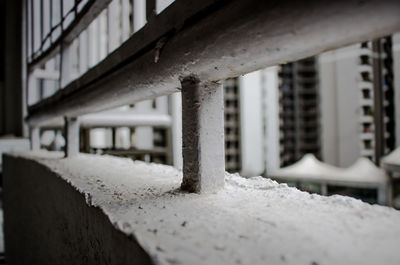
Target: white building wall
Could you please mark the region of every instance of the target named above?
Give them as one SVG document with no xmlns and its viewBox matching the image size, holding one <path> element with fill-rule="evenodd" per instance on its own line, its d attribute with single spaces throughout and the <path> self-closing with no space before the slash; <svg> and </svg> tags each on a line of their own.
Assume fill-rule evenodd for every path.
<svg viewBox="0 0 400 265">
<path fill-rule="evenodd" d="M 360 91 L 358 86 L 359 78 L 358 66 L 359 54 L 359 44 L 328 52 L 320 55 L 319 60 L 321 112 L 322 146 L 322 157 L 324 161 L 330 164 L 342 167 L 347 167 L 354 163 L 360 155 L 360 136 L 361 131 L 360 124 L 360 116 L 361 112 L 360 103 Z"/>
<path fill-rule="evenodd" d="M 262 70 L 262 80 L 263 100 L 264 138 L 265 140 L 264 151 L 265 163 L 264 161 L 265 168 L 268 173 L 280 168 L 280 142 L 279 119 L 279 92 L 278 88 L 279 84 L 278 71 L 278 66 L 275 67 L 270 67 Z"/>
<path fill-rule="evenodd" d="M 183 167 L 182 146 L 182 108 L 181 93 L 179 92 L 171 95 L 170 94 L 171 109 L 170 109 L 172 120 L 171 130 L 172 134 L 172 156 L 173 166 L 181 171 Z"/>
<path fill-rule="evenodd" d="M 146 1 L 144 0 L 134 0 L 133 3 L 133 33 L 134 33 L 141 29 L 146 23 Z"/>
<path fill-rule="evenodd" d="M 241 174 L 245 176 L 254 176 L 262 174 L 264 170 L 263 133 L 262 101 L 262 81 L 261 77 L 262 73 L 261 71 L 257 71 L 240 77 L 239 81 L 240 101 L 241 140 L 242 162 L 241 168 L 242 168 Z"/>
</svg>

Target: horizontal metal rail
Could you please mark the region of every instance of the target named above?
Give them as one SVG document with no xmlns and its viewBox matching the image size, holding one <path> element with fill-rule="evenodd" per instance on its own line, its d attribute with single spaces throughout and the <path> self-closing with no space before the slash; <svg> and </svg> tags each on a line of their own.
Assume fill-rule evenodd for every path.
<svg viewBox="0 0 400 265">
<path fill-rule="evenodd" d="M 354 43 L 381 37 L 400 30 L 400 0 L 337 0 L 312 0 L 305 2 L 295 2 L 290 0 L 272 1 L 247 0 L 219 1 L 199 1 L 177 0 L 159 15 L 155 16 L 126 42 L 95 67 L 51 97 L 29 108 L 28 124 L 36 126 L 50 119 L 62 116 L 74 117 L 172 93 L 180 90 L 181 86 L 180 80 L 188 76 L 195 76 L 203 82 L 216 81 L 237 76 L 269 66 L 295 60 Z"/>
<path fill-rule="evenodd" d="M 81 128 L 94 128 L 117 127 L 131 127 L 150 126 L 156 128 L 167 128 L 171 127 L 172 121 L 171 116 L 164 114 L 138 114 L 133 112 L 129 112 L 123 113 L 112 113 L 90 114 L 80 117 L 79 122 Z M 41 128 L 48 129 L 52 129 L 63 128 L 65 124 L 63 119 L 59 118 L 51 121 L 42 125 Z"/>
</svg>

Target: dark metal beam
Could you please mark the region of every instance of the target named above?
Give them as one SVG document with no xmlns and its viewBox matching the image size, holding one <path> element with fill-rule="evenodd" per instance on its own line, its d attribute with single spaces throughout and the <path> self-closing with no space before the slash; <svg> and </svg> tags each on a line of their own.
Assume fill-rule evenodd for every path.
<svg viewBox="0 0 400 265">
<path fill-rule="evenodd" d="M 23 78 L 22 74 L 23 64 L 23 32 L 22 18 L 23 14 L 22 9 L 23 5 L 22 0 L 17 0 L 13 1 L 5 1 L 2 7 L 5 7 L 4 14 L 4 36 L 1 36 L 1 42 L 3 42 L 3 48 L 0 52 L 4 52 L 4 61 L 0 63 L 4 63 L 4 87 L 1 87 L 1 95 L 2 107 L 0 117 L 2 121 L 2 130 L 0 131 L 0 135 L 8 135 L 23 136 L 23 112 L 24 107 L 23 102 L 24 97 L 23 88 Z"/>
<path fill-rule="evenodd" d="M 216 81 L 237 76 L 266 67 L 300 59 L 346 45 L 387 35 L 400 29 L 400 1 L 392 0 L 366 0 L 361 2 L 357 0 L 313 0 L 305 2 L 294 2 L 290 0 L 272 1 L 245 0 L 225 1 L 199 1 L 177 0 L 102 62 L 84 75 L 50 98 L 29 108 L 29 123 L 38 124 L 48 119 L 63 115 L 76 116 L 99 111 L 138 101 L 172 93 L 180 89 L 180 79 L 189 75 L 196 75 L 202 81 Z"/>
<path fill-rule="evenodd" d="M 156 0 L 147 0 L 146 3 L 146 19 L 148 22 L 151 21 L 156 14 Z"/>
</svg>

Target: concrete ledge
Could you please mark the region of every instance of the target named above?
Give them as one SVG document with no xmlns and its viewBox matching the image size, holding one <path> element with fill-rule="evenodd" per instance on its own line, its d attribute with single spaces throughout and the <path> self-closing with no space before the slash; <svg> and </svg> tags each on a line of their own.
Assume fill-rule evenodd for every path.
<svg viewBox="0 0 400 265">
<path fill-rule="evenodd" d="M 260 178 L 244 179 L 237 175 L 225 174 L 225 188 L 214 194 L 191 194 L 178 192 L 182 173 L 168 166 L 149 164 L 107 156 L 81 155 L 71 158 L 62 158 L 62 154 L 42 152 L 30 152 L 22 154 L 5 156 L 5 221 L 6 257 L 9 264 L 215 264 L 398 264 L 400 254 L 397 249 L 400 242 L 400 213 L 390 208 L 367 204 L 355 199 L 339 196 L 326 197 L 305 193 L 267 179 Z"/>
<path fill-rule="evenodd" d="M 152 264 L 149 257 L 133 237 L 129 237 L 114 227 L 101 209 L 88 205 L 85 199 L 85 195 L 75 189 L 57 174 L 44 165 L 32 160 L 20 157 L 4 156 L 4 211 L 6 216 L 5 220 L 6 264 L 64 264 L 68 265 L 75 264 Z"/>
</svg>

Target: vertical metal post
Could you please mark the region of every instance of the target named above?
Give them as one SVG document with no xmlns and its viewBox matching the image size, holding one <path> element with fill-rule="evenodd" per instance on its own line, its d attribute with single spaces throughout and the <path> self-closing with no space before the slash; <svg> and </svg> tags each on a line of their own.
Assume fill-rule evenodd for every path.
<svg viewBox="0 0 400 265">
<path fill-rule="evenodd" d="M 112 134 L 111 132 L 112 140 L 112 150 L 115 150 L 116 148 L 116 129 L 117 128 L 113 127 L 111 129 Z"/>
<path fill-rule="evenodd" d="M 147 9 L 145 8 L 149 5 L 146 5 L 146 1 L 144 0 L 133 0 L 133 32 L 131 33 L 134 33 L 141 29 L 146 23 L 146 15 Z"/>
<path fill-rule="evenodd" d="M 126 41 L 129 38 L 130 34 L 130 26 L 129 22 L 130 6 L 129 1 L 131 0 L 122 0 L 121 3 L 121 28 L 122 42 Z"/>
<path fill-rule="evenodd" d="M 28 97 L 28 42 L 29 44 L 28 37 L 28 1 L 26 0 L 21 1 L 22 5 L 22 35 L 21 33 L 22 41 L 21 40 L 22 47 L 21 51 L 22 55 L 22 66 L 21 68 L 22 72 L 21 77 L 22 75 L 22 109 L 23 107 L 22 117 L 27 117 Z M 23 121 L 23 131 L 22 135 L 25 137 L 29 137 L 29 129 L 26 123 Z"/>
<path fill-rule="evenodd" d="M 191 192 L 212 192 L 216 191 L 224 186 L 225 163 L 224 148 L 224 111 L 223 90 L 222 85 L 212 82 L 202 83 L 196 76 L 188 76 L 182 80 L 182 125 L 183 145 L 182 149 L 183 155 L 183 179 L 181 187 L 183 190 Z"/>
<path fill-rule="evenodd" d="M 40 150 L 40 128 L 38 127 L 31 127 L 30 130 L 30 134 L 31 150 L 35 151 L 36 150 Z"/>
<path fill-rule="evenodd" d="M 90 128 L 84 128 L 81 133 L 82 145 L 82 151 L 86 153 L 90 153 Z"/>
<path fill-rule="evenodd" d="M 381 49 L 380 40 L 376 40 L 372 42 L 373 54 L 373 84 L 374 94 L 373 98 L 374 102 L 374 110 L 375 144 L 375 162 L 379 167 L 381 158 L 384 154 L 385 142 L 384 130 L 383 103 L 383 91 L 382 70 Z"/>
<path fill-rule="evenodd" d="M 35 52 L 34 45 L 35 36 L 34 35 L 34 7 L 33 0 L 30 0 L 30 15 L 31 13 L 30 19 L 31 25 L 30 23 L 31 29 L 31 54 L 30 52 L 31 60 Z"/>
<path fill-rule="evenodd" d="M 386 172 L 388 176 L 388 180 L 386 188 L 386 205 L 390 207 L 393 207 L 393 176 L 391 172 L 387 171 Z"/>
<path fill-rule="evenodd" d="M 61 34 L 63 34 L 64 30 L 64 24 L 63 26 L 64 18 L 64 12 L 63 8 L 64 8 L 63 4 L 63 0 L 62 0 L 59 2 L 60 8 L 60 20 Z"/>
<path fill-rule="evenodd" d="M 49 10 L 50 8 L 49 17 L 49 32 L 50 46 L 53 43 L 52 38 L 53 27 L 52 23 L 53 19 L 53 0 L 50 0 L 49 3 Z"/>
<path fill-rule="evenodd" d="M 74 3 L 74 18 L 76 18 L 78 13 L 78 5 L 80 1 L 81 0 L 75 0 Z"/>
<path fill-rule="evenodd" d="M 66 140 L 65 153 L 65 157 L 71 157 L 78 154 L 79 152 L 79 146 L 80 148 L 79 141 L 80 137 L 79 136 L 79 123 L 78 118 L 74 117 L 65 117 L 65 134 Z"/>
<path fill-rule="evenodd" d="M 156 14 L 156 0 L 147 0 L 146 3 L 146 15 L 147 23 L 149 23 Z"/>
<path fill-rule="evenodd" d="M 388 189 L 387 191 L 388 185 L 386 183 L 378 186 L 377 193 L 377 203 L 381 205 L 388 205 Z"/>
<path fill-rule="evenodd" d="M 328 187 L 327 183 L 322 183 L 321 186 L 321 195 L 326 196 L 328 195 Z"/>
<path fill-rule="evenodd" d="M 64 75 L 63 71 L 64 67 L 63 68 L 64 60 L 64 42 L 62 41 L 60 46 L 60 50 L 59 57 L 60 55 L 59 70 L 59 86 L 58 84 L 59 89 L 63 88 L 63 81 Z M 60 22 L 61 34 L 63 34 L 64 28 L 63 24 L 64 22 L 63 0 L 62 0 L 59 2 L 60 14 Z"/>
<path fill-rule="evenodd" d="M 40 0 L 40 50 L 41 52 L 43 47 L 44 41 L 43 43 L 44 37 L 44 15 L 43 0 Z"/>
<path fill-rule="evenodd" d="M 167 128 L 166 131 L 166 148 L 167 150 L 166 155 L 166 159 L 165 163 L 168 165 L 173 165 L 173 160 L 172 155 L 173 151 L 172 146 L 172 137 L 171 128 Z"/>
<path fill-rule="evenodd" d="M 67 44 L 63 42 L 61 45 L 60 52 L 60 62 L 59 66 L 60 68 L 60 76 L 59 83 L 60 81 L 59 87 L 62 88 L 66 85 L 71 81 L 71 65 L 72 57 L 71 59 L 72 54 L 71 49 L 72 44 Z"/>
</svg>

